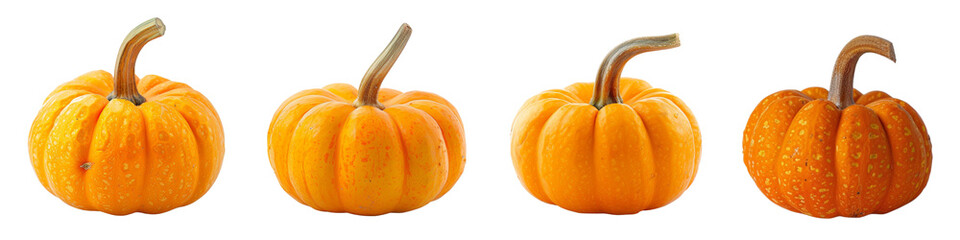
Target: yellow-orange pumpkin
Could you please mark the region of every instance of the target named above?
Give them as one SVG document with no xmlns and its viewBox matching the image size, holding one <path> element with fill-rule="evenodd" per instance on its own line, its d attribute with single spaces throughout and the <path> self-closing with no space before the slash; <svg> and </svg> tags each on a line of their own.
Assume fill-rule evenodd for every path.
<svg viewBox="0 0 960 240">
<path fill-rule="evenodd" d="M 39 180 L 45 188 L 71 206 L 86 210 L 96 210 L 118 215 L 128 214 L 133 212 L 160 213 L 194 202 L 207 192 L 217 177 L 222 161 L 224 148 L 222 127 L 217 113 L 210 102 L 200 93 L 183 84 L 152 75 L 139 79 L 134 74 L 134 64 L 140 50 L 149 41 L 162 35 L 165 28 L 160 19 L 151 19 L 131 31 L 121 48 L 116 65 L 116 79 L 104 71 L 92 71 L 61 85 L 48 96 L 32 125 L 28 142 L 31 160 Z"/>
<path fill-rule="evenodd" d="M 282 188 L 297 201 L 321 211 L 346 212 L 362 215 L 377 215 L 393 212 L 403 212 L 419 208 L 440 197 L 452 188 L 462 173 L 465 160 L 464 134 L 460 117 L 453 105 L 438 95 L 420 91 L 401 92 L 390 89 L 380 89 L 380 84 L 405 45 L 411 33 L 411 28 L 404 23 L 396 36 L 370 68 L 362 80 L 359 90 L 347 84 L 332 84 L 320 89 L 305 90 L 293 95 L 280 105 L 271 122 L 268 134 L 269 158 Z"/>
<path fill-rule="evenodd" d="M 889 41 L 875 36 L 860 36 L 850 41 L 841 52 L 836 63 L 830 89 L 811 87 L 802 91 L 792 90 L 779 91 L 763 99 L 750 116 L 745 129 L 743 141 L 744 161 L 752 178 L 765 196 L 781 207 L 815 217 L 828 218 L 839 216 L 858 217 L 873 213 L 887 213 L 904 205 L 916 198 L 925 186 L 930 173 L 932 157 L 930 138 L 919 114 L 905 102 L 880 91 L 861 94 L 853 88 L 854 69 L 859 57 L 865 53 L 876 53 L 895 61 L 893 46 Z"/>
<path fill-rule="evenodd" d="M 620 78 L 621 69 L 629 59 L 640 53 L 678 47 L 679 39 L 674 35 L 633 39 L 620 45 L 609 54 L 601 67 L 596 83 L 576 83 L 564 89 L 549 90 L 536 95 L 525 102 L 513 123 L 512 136 L 512 158 L 517 173 L 525 188 L 538 199 L 576 212 L 595 213 L 629 214 L 666 205 L 680 196 L 693 181 L 699 161 L 701 139 L 698 125 L 691 111 L 679 98 L 664 90 L 652 87 L 642 79 Z"/>
</svg>

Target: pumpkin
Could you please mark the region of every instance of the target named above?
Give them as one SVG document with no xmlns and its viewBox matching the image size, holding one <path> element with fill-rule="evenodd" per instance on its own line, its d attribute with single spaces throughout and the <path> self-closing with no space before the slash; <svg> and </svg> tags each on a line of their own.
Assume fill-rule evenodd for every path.
<svg viewBox="0 0 960 240">
<path fill-rule="evenodd" d="M 282 188 L 297 201 L 320 211 L 345 212 L 361 215 L 379 215 L 391 212 L 403 212 L 419 208 L 442 196 L 452 188 L 462 173 L 465 161 L 464 131 L 458 112 L 451 103 L 436 94 L 419 91 L 402 92 L 380 87 L 385 76 L 399 56 L 413 30 L 404 23 L 391 42 L 371 66 L 360 83 L 359 90 L 348 84 L 332 84 L 319 89 L 306 90 L 295 94 L 282 103 L 276 112 L 268 130 L 268 149 L 269 159 Z"/>
<path fill-rule="evenodd" d="M 523 186 L 537 199 L 575 212 L 592 213 L 630 214 L 663 206 L 677 199 L 692 183 L 698 166 L 701 146 L 701 138 L 698 125 L 691 111 L 681 99 L 662 89 L 654 88 L 643 80 L 619 77 L 627 60 L 640 53 L 677 47 L 680 43 L 677 34 L 665 36 L 637 38 L 623 43 L 610 52 L 601 66 L 596 83 L 575 83 L 563 89 L 548 90 L 534 96 L 525 102 L 514 120 L 511 137 L 511 150 L 514 167 Z"/>
<path fill-rule="evenodd" d="M 160 213 L 192 203 L 205 194 L 217 178 L 224 152 L 223 133 L 219 117 L 212 105 L 201 93 L 184 84 L 153 75 L 148 75 L 139 80 L 134 73 L 134 66 L 139 52 L 147 42 L 163 35 L 165 27 L 159 19 L 153 18 L 133 29 L 122 44 L 116 64 L 115 77 L 104 71 L 89 72 L 59 86 L 46 99 L 31 127 L 28 143 L 31 162 L 42 185 L 51 193 L 69 205 L 83 210 L 95 210 L 117 215 L 125 215 L 133 212 Z"/>
<path fill-rule="evenodd" d="M 852 40 L 843 48 L 836 62 L 829 91 L 818 86 L 801 90 L 783 90 L 770 95 L 762 100 L 751 114 L 745 128 L 743 141 L 744 161 L 751 176 L 764 195 L 776 204 L 789 210 L 821 218 L 830 218 L 838 216 L 859 217 L 873 213 L 885 213 L 895 210 L 916 198 L 924 188 L 930 173 L 932 157 L 930 137 L 924 124 L 916 110 L 904 101 L 893 97 L 881 91 L 874 91 L 863 94 L 853 88 L 854 69 L 859 58 L 866 53 L 876 53 L 896 62 L 892 43 L 876 36 L 860 36 Z"/>
</svg>

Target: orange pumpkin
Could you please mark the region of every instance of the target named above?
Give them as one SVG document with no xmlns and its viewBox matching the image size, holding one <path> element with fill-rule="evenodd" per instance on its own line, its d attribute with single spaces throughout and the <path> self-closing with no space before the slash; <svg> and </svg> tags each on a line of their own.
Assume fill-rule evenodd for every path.
<svg viewBox="0 0 960 240">
<path fill-rule="evenodd" d="M 525 188 L 538 199 L 576 212 L 595 213 L 629 214 L 666 205 L 680 196 L 693 181 L 699 161 L 701 138 L 698 125 L 691 111 L 679 98 L 664 90 L 652 87 L 642 79 L 620 78 L 621 69 L 629 59 L 640 53 L 677 47 L 680 43 L 675 35 L 640 38 L 625 42 L 612 51 L 601 66 L 596 83 L 576 83 L 564 89 L 549 90 L 536 95 L 525 102 L 515 119 L 512 130 L 512 158 L 517 173 Z"/>
<path fill-rule="evenodd" d="M 61 85 L 47 97 L 31 128 L 28 145 L 32 164 L 40 181 L 47 190 L 71 206 L 86 210 L 96 210 L 117 215 L 125 215 L 133 212 L 160 213 L 192 203 L 205 194 L 217 177 L 224 152 L 222 127 L 218 116 L 211 103 L 200 93 L 183 84 L 152 75 L 139 79 L 134 74 L 134 66 L 138 53 L 147 42 L 163 35 L 165 28 L 160 19 L 151 19 L 135 28 L 122 44 L 116 65 L 116 79 L 104 71 L 92 71 Z"/>
<path fill-rule="evenodd" d="M 401 92 L 391 89 L 381 89 L 380 85 L 405 45 L 412 31 L 408 24 L 403 24 L 393 40 L 369 69 L 361 82 L 359 90 L 347 84 L 332 84 L 320 89 L 305 90 L 295 94 L 281 104 L 271 122 L 268 134 L 268 149 L 271 164 L 283 189 L 297 201 L 321 211 L 346 212 L 362 215 L 377 215 L 393 212 L 403 212 L 419 208 L 442 196 L 453 187 L 463 170 L 465 159 L 464 133 L 459 115 L 453 105 L 437 94 L 419 91 Z"/>
<path fill-rule="evenodd" d="M 783 208 L 820 218 L 830 218 L 838 216 L 859 217 L 873 213 L 887 213 L 904 205 L 916 198 L 925 186 L 930 173 L 932 157 L 930 138 L 919 114 L 907 103 L 880 91 L 861 94 L 853 88 L 854 69 L 859 57 L 865 53 L 876 53 L 895 61 L 893 46 L 889 41 L 875 36 L 860 36 L 850 41 L 841 52 L 836 63 L 830 89 L 811 87 L 802 91 L 788 90 L 777 92 L 763 99 L 750 116 L 745 129 L 743 141 L 744 161 L 752 178 L 766 197 Z"/>
</svg>

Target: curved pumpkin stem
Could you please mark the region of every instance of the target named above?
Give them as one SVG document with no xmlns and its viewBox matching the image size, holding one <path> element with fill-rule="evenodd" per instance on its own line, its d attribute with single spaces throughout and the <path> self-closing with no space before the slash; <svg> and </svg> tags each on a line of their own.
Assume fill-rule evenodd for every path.
<svg viewBox="0 0 960 240">
<path fill-rule="evenodd" d="M 670 35 L 636 38 L 625 42 L 617 46 L 607 55 L 600 68 L 596 81 L 593 95 L 590 104 L 599 109 L 606 105 L 616 103 L 621 103 L 622 101 L 619 91 L 619 79 L 626 62 L 635 56 L 642 53 L 673 48 L 680 46 L 680 42 L 677 34 L 670 34 Z"/>
<path fill-rule="evenodd" d="M 861 56 L 866 53 L 876 53 L 896 62 L 896 58 L 893 46 L 891 42 L 885 39 L 875 36 L 867 35 L 863 35 L 853 39 L 843 48 L 836 61 L 828 95 L 828 100 L 834 103 L 839 109 L 843 109 L 855 103 L 853 97 L 854 93 L 853 82 L 856 64 Z"/>
<path fill-rule="evenodd" d="M 383 80 L 397 59 L 404 48 L 412 33 L 412 28 L 404 22 L 392 40 L 366 72 L 359 86 L 359 90 L 358 97 L 354 105 L 358 107 L 361 106 L 374 106 L 380 109 L 384 109 L 384 106 L 378 102 L 378 93 Z"/>
<path fill-rule="evenodd" d="M 136 86 L 135 63 L 139 53 L 146 43 L 163 35 L 165 31 L 165 26 L 159 18 L 153 18 L 142 23 L 133 29 L 126 37 L 121 46 L 116 62 L 114 76 L 115 84 L 113 92 L 107 97 L 110 100 L 117 98 L 128 100 L 138 106 L 147 101 L 137 90 Z"/>
</svg>

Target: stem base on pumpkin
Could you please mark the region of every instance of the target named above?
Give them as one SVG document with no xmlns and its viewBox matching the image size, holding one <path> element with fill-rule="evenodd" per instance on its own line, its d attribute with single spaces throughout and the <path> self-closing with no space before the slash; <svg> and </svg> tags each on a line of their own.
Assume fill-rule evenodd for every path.
<svg viewBox="0 0 960 240">
<path fill-rule="evenodd" d="M 386 75 L 397 60 L 400 54 L 404 48 L 412 33 L 412 28 L 404 22 L 391 41 L 366 72 L 359 86 L 359 90 L 358 97 L 354 105 L 358 107 L 361 106 L 373 106 L 384 110 L 384 106 L 378 101 L 378 93 L 381 85 Z"/>
<path fill-rule="evenodd" d="M 619 91 L 619 79 L 626 62 L 635 56 L 642 53 L 673 48 L 680 46 L 680 42 L 677 34 L 671 34 L 669 35 L 637 38 L 624 42 L 613 49 L 606 57 L 599 70 L 590 104 L 599 109 L 601 109 L 608 104 L 621 103 L 622 101 Z"/>
<path fill-rule="evenodd" d="M 146 44 L 146 43 L 163 35 L 165 31 L 165 26 L 159 18 L 153 18 L 142 23 L 136 27 L 127 35 L 120 48 L 115 66 L 114 78 L 115 84 L 113 92 L 108 96 L 108 100 L 112 100 L 118 98 L 128 100 L 138 106 L 147 101 L 137 90 L 136 85 L 135 64 L 139 53 Z"/>
<path fill-rule="evenodd" d="M 854 92 L 853 82 L 856 65 L 860 57 L 866 53 L 876 53 L 896 62 L 896 58 L 893 46 L 891 42 L 885 39 L 875 36 L 867 35 L 863 35 L 853 39 L 843 48 L 836 61 L 828 95 L 828 100 L 834 103 L 840 110 L 856 103 L 853 98 Z"/>
</svg>

